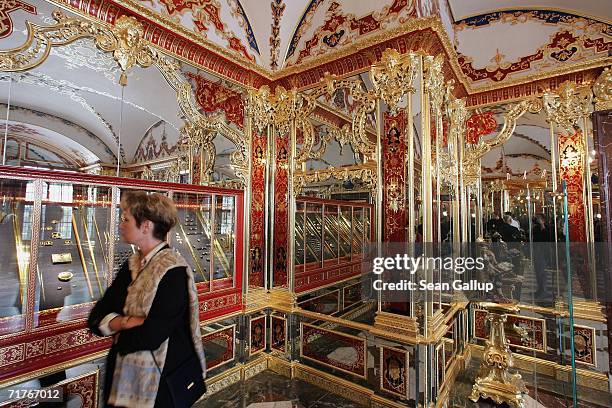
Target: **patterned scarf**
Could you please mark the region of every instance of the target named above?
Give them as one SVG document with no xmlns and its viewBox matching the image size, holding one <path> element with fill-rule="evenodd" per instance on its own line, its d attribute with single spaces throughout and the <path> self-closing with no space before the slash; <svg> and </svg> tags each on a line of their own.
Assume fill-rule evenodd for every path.
<svg viewBox="0 0 612 408">
<path fill-rule="evenodd" d="M 128 292 L 123 310 L 125 315 L 136 316 L 147 316 L 149 312 L 160 281 L 168 270 L 180 266 L 186 267 L 188 279 L 189 305 L 191 335 L 196 352 L 201 362 L 205 378 L 206 366 L 201 339 L 197 293 L 193 274 L 180 254 L 170 248 L 166 248 L 159 251 L 141 271 L 141 258 L 139 253 L 132 255 L 128 262 L 132 277 L 132 283 L 128 288 Z M 154 406 L 161 377 L 160 373 L 163 369 L 166 357 L 169 339 L 166 339 L 157 349 L 152 351 L 155 358 L 154 362 L 150 350 L 137 351 L 123 356 L 117 355 L 111 390 L 108 403 L 115 406 L 145 408 Z M 155 360 L 159 366 L 158 370 Z"/>
</svg>

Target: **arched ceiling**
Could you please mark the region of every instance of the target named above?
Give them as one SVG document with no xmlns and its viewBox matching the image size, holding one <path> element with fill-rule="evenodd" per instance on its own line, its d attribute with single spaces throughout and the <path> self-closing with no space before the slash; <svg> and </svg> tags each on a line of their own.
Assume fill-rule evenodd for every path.
<svg viewBox="0 0 612 408">
<path fill-rule="evenodd" d="M 316 65 L 320 61 L 366 48 L 375 36 L 378 42 L 395 29 L 395 35 L 404 35 L 398 29 L 419 18 L 432 16 L 439 18 L 451 41 L 446 45 L 455 51 L 449 56 L 458 61 L 454 66 L 455 73 L 470 94 L 493 88 L 500 88 L 541 78 L 609 64 L 612 47 L 612 11 L 608 1 L 588 0 L 577 2 L 570 0 L 469 0 L 380 0 L 376 1 L 354 0 L 101 0 L 100 7 L 108 3 L 114 3 L 172 31 L 196 40 L 212 51 L 272 80 L 283 78 L 285 68 L 288 75 Z M 49 3 L 31 0 L 18 0 L 20 6 L 5 10 L 8 17 L 3 30 L 11 30 L 18 20 L 35 19 L 36 12 L 49 7 Z M 64 5 L 75 3 L 70 0 L 52 0 L 54 4 Z M 0 40 L 7 34 L 0 31 Z"/>
</svg>

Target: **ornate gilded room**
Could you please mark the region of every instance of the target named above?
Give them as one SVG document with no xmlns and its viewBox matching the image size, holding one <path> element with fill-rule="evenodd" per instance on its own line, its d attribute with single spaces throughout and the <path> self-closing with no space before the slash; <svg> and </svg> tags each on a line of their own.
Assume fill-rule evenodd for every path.
<svg viewBox="0 0 612 408">
<path fill-rule="evenodd" d="M 347 407 L 612 407 L 612 220 L 612 3 L 599 0 L 0 0 L 0 329 L 0 407 L 105 407 L 104 386 L 109 350 L 120 335 L 101 337 L 89 330 L 88 315 L 139 246 L 121 240 L 122 195 L 136 190 L 165 195 L 175 203 L 179 221 L 165 239 L 184 259 L 195 284 L 200 335 L 206 361 L 206 391 L 194 407 Z"/>
</svg>

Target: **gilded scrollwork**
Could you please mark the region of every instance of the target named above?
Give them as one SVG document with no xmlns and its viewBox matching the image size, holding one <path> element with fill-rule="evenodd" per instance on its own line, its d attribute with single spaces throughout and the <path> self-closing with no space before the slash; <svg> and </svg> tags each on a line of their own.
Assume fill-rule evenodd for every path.
<svg viewBox="0 0 612 408">
<path fill-rule="evenodd" d="M 463 153 L 462 170 L 464 176 L 464 180 L 467 185 L 473 185 L 476 181 L 480 173 L 480 159 L 488 152 L 492 149 L 505 143 L 513 134 L 516 127 L 517 120 L 527 112 L 531 112 L 536 113 L 542 109 L 542 104 L 539 99 L 529 99 L 517 103 L 511 106 L 504 115 L 504 123 L 502 128 L 498 134 L 492 138 L 486 140 L 482 139 L 476 144 L 465 144 Z"/>
<path fill-rule="evenodd" d="M 331 179 L 340 180 L 361 180 L 368 188 L 373 189 L 376 185 L 376 172 L 374 168 L 361 165 L 350 166 L 339 168 L 334 168 L 305 172 L 295 172 L 293 183 L 294 193 L 296 196 L 300 194 L 305 186 L 312 183 L 319 183 L 327 181 Z"/>
<path fill-rule="evenodd" d="M 442 108 L 447 91 L 444 77 L 442 70 L 444 60 L 442 55 L 437 55 L 436 57 L 428 56 L 423 57 L 424 79 L 425 90 L 428 92 L 432 111 L 435 117 L 440 117 L 442 113 Z"/>
<path fill-rule="evenodd" d="M 370 140 L 366 131 L 367 115 L 375 110 L 378 97 L 376 90 L 365 90 L 361 82 L 354 80 L 338 80 L 332 75 L 325 75 L 323 81 L 323 85 L 317 88 L 318 92 L 316 96 L 325 93 L 331 95 L 339 89 L 346 88 L 349 90 L 349 94 L 358 106 L 352 121 L 352 145 L 356 152 L 360 153 L 367 157 L 373 157 L 376 145 L 374 141 Z"/>
<path fill-rule="evenodd" d="M 543 105 L 549 122 L 554 123 L 569 132 L 573 132 L 575 127 L 578 126 L 579 120 L 587 116 L 590 110 L 592 101 L 592 92 L 587 88 L 577 89 L 574 83 L 566 81 L 558 88 L 558 94 L 550 93 L 545 93 L 543 97 Z"/>
<path fill-rule="evenodd" d="M 269 125 L 273 125 L 277 127 L 281 133 L 288 132 L 292 120 L 296 118 L 297 114 L 301 107 L 299 101 L 303 101 L 304 97 L 298 97 L 296 89 L 287 91 L 283 86 L 277 86 L 273 94 L 267 84 L 258 89 L 249 91 L 249 98 L 247 106 L 247 113 L 251 116 L 253 125 L 260 133 Z"/>
<path fill-rule="evenodd" d="M 593 86 L 593 92 L 595 96 L 595 110 L 599 111 L 602 110 L 612 109 L 612 68 L 607 66 L 601 74 L 597 79 Z"/>
<path fill-rule="evenodd" d="M 51 48 L 68 44 L 82 38 L 92 37 L 97 35 L 106 30 L 95 24 L 73 17 L 69 17 L 60 11 L 55 11 L 51 14 L 58 23 L 48 26 L 42 26 L 26 21 L 27 39 L 22 45 L 11 49 L 0 51 L 0 70 L 10 72 L 24 71 L 38 66 L 44 62 L 50 54 Z M 112 36 L 110 32 L 106 34 Z"/>
<path fill-rule="evenodd" d="M 418 56 L 414 53 L 402 54 L 393 49 L 386 49 L 383 53 L 380 63 L 373 65 L 370 70 L 370 78 L 377 94 L 389 107 L 391 111 L 395 111 L 404 96 L 416 92 L 413 86 L 417 73 L 419 62 Z"/>
<path fill-rule="evenodd" d="M 231 154 L 230 159 L 232 166 L 243 183 L 246 183 L 248 170 L 248 148 L 246 139 L 243 133 L 229 126 L 226 120 L 220 115 L 208 117 L 200 113 L 193 98 L 192 88 L 180 71 L 178 62 L 165 57 L 158 57 L 155 64 L 171 87 L 177 92 L 177 100 L 179 109 L 185 120 L 185 124 L 181 129 L 181 139 L 185 141 L 186 146 L 194 150 L 201 148 L 206 156 L 206 165 L 205 174 L 209 174 L 214 166 L 215 161 L 214 146 L 212 141 L 217 134 L 221 133 L 235 144 L 237 150 Z M 181 161 L 180 156 L 177 160 Z"/>
</svg>

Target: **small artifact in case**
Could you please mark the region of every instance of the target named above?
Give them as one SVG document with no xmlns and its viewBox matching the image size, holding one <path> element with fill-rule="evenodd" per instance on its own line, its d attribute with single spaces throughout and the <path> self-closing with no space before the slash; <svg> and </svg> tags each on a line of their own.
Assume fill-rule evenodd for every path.
<svg viewBox="0 0 612 408">
<path fill-rule="evenodd" d="M 53 241 L 51 240 L 45 240 L 41 241 L 41 246 L 53 246 Z"/>
<path fill-rule="evenodd" d="M 57 276 L 59 280 L 63 282 L 67 282 L 71 280 L 73 276 L 74 276 L 72 272 L 66 271 L 62 272 L 60 272 Z"/>
<path fill-rule="evenodd" d="M 54 253 L 56 254 L 52 254 L 52 263 L 55 264 L 71 263 L 72 262 L 72 258 L 70 253 Z"/>
<path fill-rule="evenodd" d="M 61 234 L 58 232 L 53 232 L 51 236 L 54 239 L 61 239 Z"/>
</svg>

